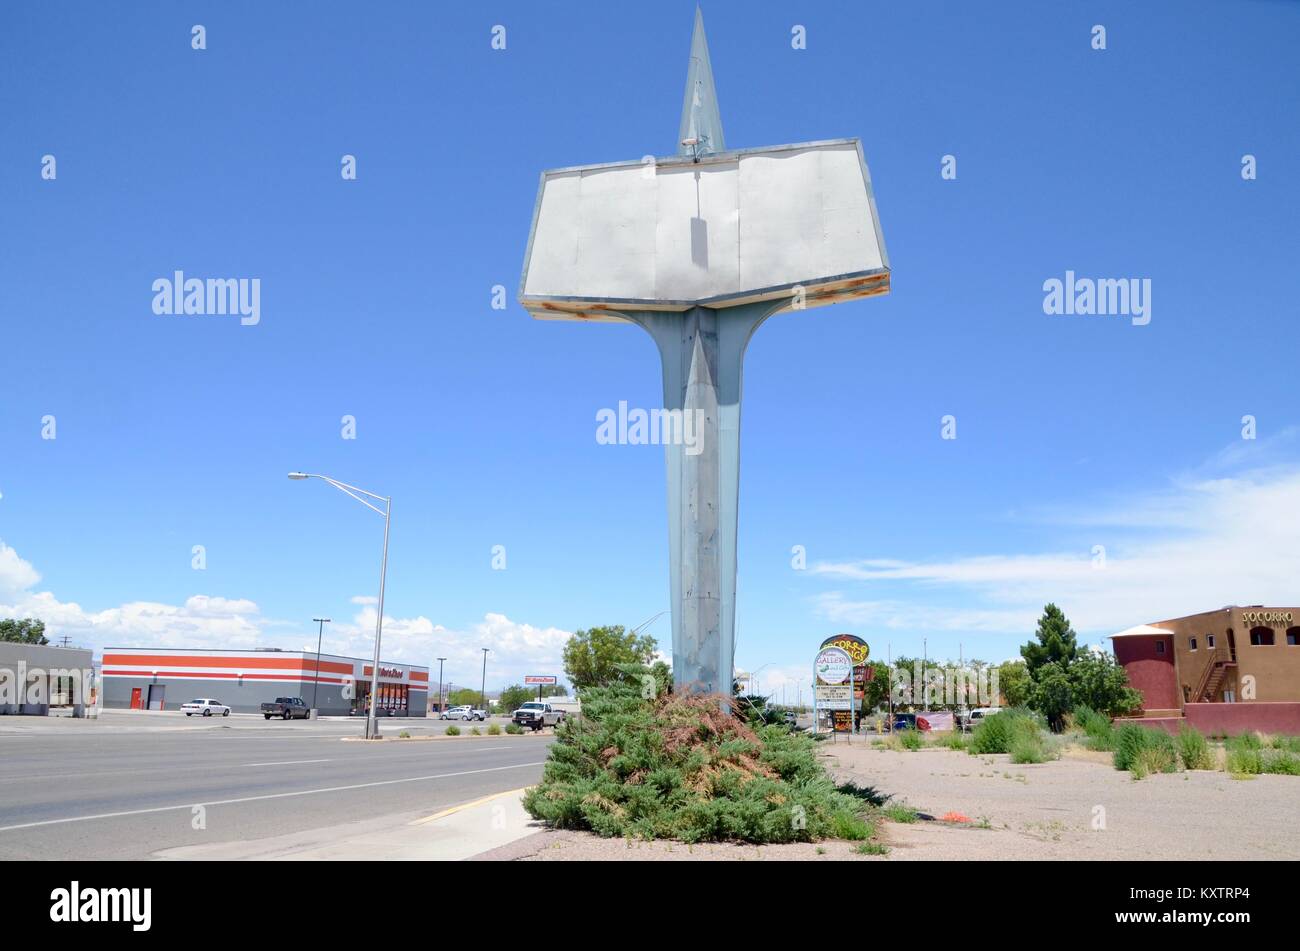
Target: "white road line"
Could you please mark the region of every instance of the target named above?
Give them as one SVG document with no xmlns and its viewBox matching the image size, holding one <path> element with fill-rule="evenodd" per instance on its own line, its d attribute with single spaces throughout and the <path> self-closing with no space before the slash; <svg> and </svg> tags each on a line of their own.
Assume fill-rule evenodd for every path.
<svg viewBox="0 0 1300 951">
<path fill-rule="evenodd" d="M 241 768 L 291 765 L 333 762 L 333 759 L 314 759 L 310 760 L 290 761 L 268 762 L 245 764 L 239 764 L 233 768 Z"/>
<path fill-rule="evenodd" d="M 84 816 L 71 817 L 33 822 L 0 827 L 0 833 L 30 828 L 173 811 L 193 808 L 199 805 L 210 807 L 345 791 L 495 772 L 512 769 L 544 765 L 543 761 L 504 766 L 348 785 L 263 795 L 215 801 L 198 801 L 175 805 Z"/>
</svg>

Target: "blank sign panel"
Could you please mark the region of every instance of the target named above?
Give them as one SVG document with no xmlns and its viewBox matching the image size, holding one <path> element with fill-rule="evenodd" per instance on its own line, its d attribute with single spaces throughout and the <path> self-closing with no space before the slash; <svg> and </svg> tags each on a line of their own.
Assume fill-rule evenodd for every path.
<svg viewBox="0 0 1300 951">
<path fill-rule="evenodd" d="M 888 292 L 888 261 L 871 192 L 869 174 L 856 139 L 710 154 L 697 161 L 684 157 L 559 170 L 543 173 L 520 292 L 521 303 L 536 317 L 555 319 L 617 319 L 618 310 L 683 310 L 698 304 L 720 308 L 756 300 L 801 297 L 807 307 Z"/>
</svg>

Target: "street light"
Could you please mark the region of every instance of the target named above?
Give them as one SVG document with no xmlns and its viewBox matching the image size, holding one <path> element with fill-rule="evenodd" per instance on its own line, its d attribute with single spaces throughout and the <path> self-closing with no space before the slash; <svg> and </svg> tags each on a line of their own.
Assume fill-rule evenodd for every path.
<svg viewBox="0 0 1300 951">
<path fill-rule="evenodd" d="M 338 489 L 385 518 L 384 542 L 378 603 L 378 612 L 370 693 L 370 700 L 365 733 L 366 739 L 379 738 L 376 713 L 386 573 L 391 505 L 391 497 L 384 497 L 354 486 L 343 483 L 323 475 L 300 472 L 290 472 L 287 477 L 292 480 L 321 479 Z M 385 504 L 383 510 L 366 500 L 363 495 Z"/>
<path fill-rule="evenodd" d="M 319 622 L 318 637 L 318 649 L 316 653 L 316 664 L 315 677 L 313 687 L 313 693 L 312 710 L 317 710 L 317 697 L 319 681 L 321 646 L 323 634 L 323 624 L 331 622 L 331 618 L 313 618 L 313 621 Z"/>
<path fill-rule="evenodd" d="M 439 667 L 439 704 L 438 708 L 440 716 L 444 708 L 443 687 L 443 663 L 446 657 L 438 657 Z"/>
<path fill-rule="evenodd" d="M 481 700 L 482 708 L 485 712 L 487 709 L 485 690 L 485 685 L 486 663 L 489 648 L 482 648 L 483 656 L 483 665 L 481 685 Z"/>
</svg>

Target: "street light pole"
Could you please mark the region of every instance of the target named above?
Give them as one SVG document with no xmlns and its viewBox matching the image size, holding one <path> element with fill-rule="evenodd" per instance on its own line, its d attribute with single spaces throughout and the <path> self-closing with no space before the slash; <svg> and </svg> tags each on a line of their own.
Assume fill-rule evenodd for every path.
<svg viewBox="0 0 1300 951">
<path fill-rule="evenodd" d="M 443 686 L 443 663 L 446 657 L 438 657 L 439 667 L 439 703 L 438 708 L 440 716 L 444 709 Z"/>
<path fill-rule="evenodd" d="M 486 661 L 488 653 L 490 649 L 486 648 L 482 648 L 483 656 L 483 665 L 481 685 L 481 699 L 482 707 L 486 712 L 487 708 L 485 690 Z"/>
<path fill-rule="evenodd" d="M 292 480 L 303 480 L 317 478 L 330 484 L 385 518 L 384 543 L 382 556 L 374 655 L 370 688 L 370 700 L 365 735 L 366 739 L 379 739 L 376 710 L 386 575 L 391 507 L 391 497 L 384 497 L 323 475 L 294 471 L 287 475 Z M 366 500 L 363 495 L 385 504 L 383 510 Z"/>
<path fill-rule="evenodd" d="M 312 710 L 317 710 L 317 699 L 319 682 L 320 664 L 321 647 L 323 635 L 323 624 L 331 622 L 331 618 L 313 618 L 313 621 L 319 622 L 318 639 L 318 649 L 316 653 L 316 665 L 313 691 Z"/>
</svg>

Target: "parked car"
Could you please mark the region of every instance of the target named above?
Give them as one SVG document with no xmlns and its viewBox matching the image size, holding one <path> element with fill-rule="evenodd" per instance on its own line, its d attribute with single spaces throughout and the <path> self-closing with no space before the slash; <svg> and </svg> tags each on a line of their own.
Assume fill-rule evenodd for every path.
<svg viewBox="0 0 1300 951">
<path fill-rule="evenodd" d="M 977 708 L 970 711 L 965 719 L 964 725 L 966 729 L 973 730 L 983 720 L 999 712 L 999 708 Z"/>
<path fill-rule="evenodd" d="M 279 717 L 285 720 L 300 718 L 304 719 L 310 717 L 310 710 L 302 699 L 297 697 L 278 697 L 275 701 L 261 704 L 261 711 L 267 721 L 273 717 Z"/>
<path fill-rule="evenodd" d="M 909 729 L 917 729 L 917 715 L 914 713 L 895 713 L 891 728 L 891 732 L 897 732 Z"/>
<path fill-rule="evenodd" d="M 197 714 L 207 717 L 217 715 L 228 717 L 231 711 L 230 707 L 225 705 L 214 699 L 196 699 L 181 705 L 180 709 L 187 717 Z"/>
<path fill-rule="evenodd" d="M 543 701 L 531 701 L 524 704 L 512 713 L 512 722 L 518 725 L 531 728 L 535 731 L 547 726 L 554 726 L 564 720 L 564 713 L 552 707 L 552 705 Z"/>
<path fill-rule="evenodd" d="M 796 726 L 798 721 L 797 714 L 792 711 L 785 711 L 782 717 L 784 723 L 790 726 Z"/>
<path fill-rule="evenodd" d="M 452 707 L 440 714 L 439 719 L 446 720 L 460 720 L 464 721 L 479 720 L 485 720 L 487 716 L 487 712 L 483 710 L 477 710 L 468 705 L 463 705 Z"/>
</svg>

